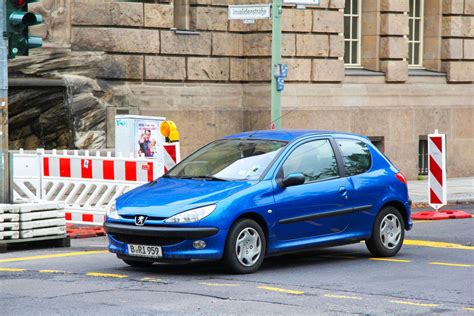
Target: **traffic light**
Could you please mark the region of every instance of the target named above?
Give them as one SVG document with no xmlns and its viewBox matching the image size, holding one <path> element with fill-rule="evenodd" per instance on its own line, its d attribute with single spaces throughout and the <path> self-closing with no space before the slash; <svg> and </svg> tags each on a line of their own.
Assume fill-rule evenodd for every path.
<svg viewBox="0 0 474 316">
<path fill-rule="evenodd" d="M 41 47 L 42 45 L 42 39 L 39 37 L 29 36 L 29 26 L 40 24 L 43 22 L 42 16 L 34 13 L 28 12 L 28 4 L 35 1 L 23 0 L 7 0 L 7 30 L 9 46 L 9 59 L 13 59 L 17 56 L 28 56 L 29 49 Z"/>
</svg>

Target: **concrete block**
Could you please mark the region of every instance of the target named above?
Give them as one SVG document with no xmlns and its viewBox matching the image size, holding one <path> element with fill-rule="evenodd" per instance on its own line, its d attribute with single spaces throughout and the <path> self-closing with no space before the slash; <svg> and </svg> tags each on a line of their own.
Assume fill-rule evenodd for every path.
<svg viewBox="0 0 474 316">
<path fill-rule="evenodd" d="M 311 32 L 312 28 L 312 10 L 302 10 L 290 8 L 286 8 L 283 10 L 282 27 L 283 32 Z"/>
<path fill-rule="evenodd" d="M 288 57 L 289 56 L 295 56 L 296 54 L 296 35 L 294 34 L 288 33 L 284 33 L 282 37 L 282 56 Z"/>
<path fill-rule="evenodd" d="M 143 26 L 143 5 L 139 3 L 131 3 L 125 2 L 121 3 L 113 2 L 94 2 L 90 1 L 84 2 L 72 1 L 71 6 L 71 23 L 74 25 L 93 25 L 95 26 L 100 25 L 109 26 L 113 25 L 120 26 Z"/>
<path fill-rule="evenodd" d="M 400 37 L 382 37 L 380 40 L 380 58 L 387 59 L 402 59 L 408 57 L 408 38 Z"/>
<path fill-rule="evenodd" d="M 162 42 L 161 51 L 162 54 L 183 55 L 211 55 L 211 33 L 201 33 L 198 35 L 178 35 L 171 31 L 161 31 Z"/>
<path fill-rule="evenodd" d="M 459 38 L 446 38 L 442 40 L 441 58 L 444 60 L 457 59 L 463 59 L 463 39 Z"/>
<path fill-rule="evenodd" d="M 388 13 L 384 13 L 386 14 L 381 14 L 381 35 L 409 35 L 409 22 L 408 15 L 404 14 Z"/>
<path fill-rule="evenodd" d="M 409 12 L 409 0 L 381 0 L 380 5 L 380 10 L 383 12 Z"/>
<path fill-rule="evenodd" d="M 311 59 L 283 59 L 283 63 L 287 63 L 289 70 L 289 74 L 287 79 L 285 80 L 290 81 L 305 81 L 307 82 L 311 80 Z"/>
<path fill-rule="evenodd" d="M 343 57 L 345 53 L 344 40 L 344 36 L 340 35 L 330 35 L 329 38 L 329 56 L 332 57 Z"/>
<path fill-rule="evenodd" d="M 145 80 L 186 80 L 186 62 L 185 57 L 169 56 L 145 56 Z"/>
<path fill-rule="evenodd" d="M 242 56 L 244 51 L 243 46 L 243 34 L 233 33 L 216 32 L 212 34 L 212 55 L 217 56 Z"/>
<path fill-rule="evenodd" d="M 312 28 L 313 32 L 332 33 L 344 33 L 344 16 L 342 11 L 324 10 L 313 10 L 313 24 Z"/>
<path fill-rule="evenodd" d="M 136 53 L 160 53 L 160 36 L 159 31 L 147 29 L 132 29 L 110 28 L 84 27 L 72 29 L 72 50 L 85 50 L 113 52 Z"/>
<path fill-rule="evenodd" d="M 243 50 L 245 56 L 271 56 L 271 45 L 272 37 L 271 33 L 252 33 L 250 34 L 245 34 L 243 38 Z"/>
<path fill-rule="evenodd" d="M 145 18 L 144 21 L 145 27 L 168 28 L 174 27 L 174 9 L 172 5 L 163 4 L 159 4 L 145 3 L 144 6 L 144 14 Z"/>
<path fill-rule="evenodd" d="M 443 14 L 463 14 L 464 6 L 464 0 L 443 0 L 442 11 Z M 472 2 L 471 0 L 467 0 L 466 3 Z"/>
<path fill-rule="evenodd" d="M 229 74 L 230 70 L 229 65 L 229 58 L 201 58 L 189 57 L 187 65 L 187 76 L 188 80 L 211 81 L 224 81 L 229 80 Z"/>
<path fill-rule="evenodd" d="M 464 46 L 464 59 L 468 59 L 473 60 L 474 58 L 474 39 L 464 39 L 463 48 Z"/>
<path fill-rule="evenodd" d="M 133 55 L 109 55 L 107 54 L 104 59 L 99 65 L 100 69 L 98 72 L 98 77 L 102 78 L 113 79 L 133 79 L 138 80 L 143 79 L 143 56 Z"/>
<path fill-rule="evenodd" d="M 391 60 L 387 61 L 381 61 L 381 70 L 386 73 L 386 81 L 389 82 L 404 82 L 408 80 L 408 61 L 396 60 Z"/>
<path fill-rule="evenodd" d="M 343 80 L 344 76 L 344 61 L 337 59 L 313 59 L 312 64 L 312 81 L 323 82 L 339 82 Z"/>
<path fill-rule="evenodd" d="M 197 30 L 208 30 L 227 31 L 228 27 L 228 9 L 224 7 L 200 7 L 190 7 L 191 24 L 190 27 Z"/>
<path fill-rule="evenodd" d="M 328 35 L 320 34 L 296 34 L 296 56 L 321 57 L 325 57 L 329 55 L 329 39 Z"/>
<path fill-rule="evenodd" d="M 442 35 L 445 37 L 474 37 L 474 19 L 469 16 L 444 16 L 442 20 Z"/>
<path fill-rule="evenodd" d="M 474 62 L 470 61 L 452 61 L 445 63 L 444 69 L 447 71 L 448 82 L 454 83 L 469 82 L 474 82 Z"/>
</svg>

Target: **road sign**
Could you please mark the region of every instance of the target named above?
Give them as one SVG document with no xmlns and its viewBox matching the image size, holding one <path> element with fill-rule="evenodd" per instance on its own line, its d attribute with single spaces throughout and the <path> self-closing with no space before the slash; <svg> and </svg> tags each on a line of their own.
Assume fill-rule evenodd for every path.
<svg viewBox="0 0 474 316">
<path fill-rule="evenodd" d="M 270 4 L 266 5 L 230 5 L 228 11 L 228 20 L 240 20 L 249 21 L 261 19 L 270 19 L 271 15 L 271 5 Z"/>
<path fill-rule="evenodd" d="M 446 164 L 446 157 L 445 134 L 439 134 L 437 129 L 434 134 L 428 135 L 428 146 L 429 160 L 428 164 L 429 174 L 428 183 L 429 199 L 429 203 L 434 209 L 438 210 L 447 203 Z"/>
</svg>

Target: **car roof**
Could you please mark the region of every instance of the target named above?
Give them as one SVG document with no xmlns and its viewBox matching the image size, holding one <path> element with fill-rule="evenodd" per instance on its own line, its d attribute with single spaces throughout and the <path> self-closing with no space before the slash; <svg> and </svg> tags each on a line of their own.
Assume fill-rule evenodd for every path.
<svg viewBox="0 0 474 316">
<path fill-rule="evenodd" d="M 356 136 L 361 137 L 360 135 L 338 132 L 334 131 L 320 130 L 309 130 L 287 129 L 281 129 L 277 130 L 262 130 L 245 132 L 231 135 L 224 137 L 226 139 L 264 139 L 290 142 L 299 138 L 307 136 L 316 135 L 339 135 Z"/>
</svg>

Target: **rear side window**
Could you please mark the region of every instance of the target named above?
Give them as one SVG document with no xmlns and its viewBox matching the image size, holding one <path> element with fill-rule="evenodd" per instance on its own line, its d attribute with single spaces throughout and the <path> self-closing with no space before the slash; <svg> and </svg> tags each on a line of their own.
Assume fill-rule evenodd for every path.
<svg viewBox="0 0 474 316">
<path fill-rule="evenodd" d="M 356 140 L 346 139 L 336 139 L 336 143 L 337 143 L 341 151 L 347 176 L 351 176 L 363 173 L 369 170 L 371 165 L 371 157 L 370 152 L 368 146 L 364 142 Z"/>
</svg>

